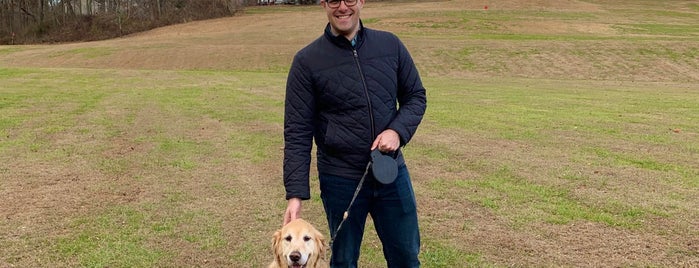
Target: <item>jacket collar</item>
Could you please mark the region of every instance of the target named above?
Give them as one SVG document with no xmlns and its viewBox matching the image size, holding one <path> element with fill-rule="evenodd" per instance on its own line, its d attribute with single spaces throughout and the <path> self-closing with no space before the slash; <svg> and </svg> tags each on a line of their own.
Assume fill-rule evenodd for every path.
<svg viewBox="0 0 699 268">
<path fill-rule="evenodd" d="M 343 36 L 339 35 L 335 36 L 332 32 L 329 22 L 326 26 L 324 33 L 324 36 L 334 44 L 342 48 L 352 49 L 353 48 L 350 40 L 349 40 Z M 362 44 L 365 38 L 365 33 L 363 24 L 360 19 L 360 23 L 359 30 L 356 36 L 356 43 L 354 48 L 359 48 Z"/>
</svg>

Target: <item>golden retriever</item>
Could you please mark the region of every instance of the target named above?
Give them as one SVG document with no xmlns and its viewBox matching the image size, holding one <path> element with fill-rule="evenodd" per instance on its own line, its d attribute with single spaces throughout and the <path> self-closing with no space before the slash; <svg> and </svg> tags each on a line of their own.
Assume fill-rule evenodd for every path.
<svg viewBox="0 0 699 268">
<path fill-rule="evenodd" d="M 324 236 L 312 225 L 306 221 L 301 219 L 295 219 L 285 225 L 274 233 L 272 240 L 272 250 L 274 254 L 274 260 L 269 266 L 269 268 L 328 268 L 328 264 L 325 260 L 326 242 Z"/>
</svg>

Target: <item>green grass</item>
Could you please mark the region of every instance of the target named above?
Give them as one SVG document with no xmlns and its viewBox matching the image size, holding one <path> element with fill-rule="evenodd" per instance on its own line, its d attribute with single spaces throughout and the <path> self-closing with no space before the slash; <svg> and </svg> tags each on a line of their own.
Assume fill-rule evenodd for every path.
<svg viewBox="0 0 699 268">
<path fill-rule="evenodd" d="M 137 179 L 138 170 L 171 169 L 175 172 L 194 172 L 212 163 L 208 156 L 219 151 L 210 140 L 199 140 L 188 131 L 197 129 L 199 119 L 210 118 L 234 126 L 279 124 L 281 119 L 281 95 L 260 90 L 248 91 L 232 85 L 235 96 L 216 85 L 229 76 L 257 76 L 246 73 L 210 72 L 201 74 L 169 73 L 167 82 L 137 86 L 144 80 L 138 72 L 128 72 L 120 78 L 103 76 L 101 70 L 71 70 L 70 74 L 80 79 L 61 82 L 60 94 L 52 79 L 65 70 L 35 70 L 48 78 L 34 78 L 31 86 L 8 88 L 20 94 L 33 88 L 37 94 L 14 97 L 3 106 L 4 114 L 16 114 L 20 119 L 3 120 L 5 136 L 0 143 L 0 150 L 6 152 L 20 150 L 19 156 L 28 160 L 41 159 L 55 161 L 67 157 L 100 155 L 109 150 L 109 143 L 87 148 L 78 143 L 55 144 L 56 137 L 71 133 L 77 141 L 95 138 L 104 141 L 127 138 L 133 146 L 150 148 L 146 153 L 125 157 L 94 158 L 97 169 L 111 176 L 132 176 Z M 656 90 L 651 84 L 640 87 L 603 87 L 582 83 L 567 89 L 567 81 L 503 80 L 492 82 L 428 78 L 430 106 L 423 131 L 428 132 L 444 129 L 494 140 L 512 141 L 552 150 L 563 150 L 612 168 L 638 168 L 677 176 L 689 187 L 696 187 L 697 168 L 691 165 L 691 155 L 696 152 L 697 144 L 667 131 L 668 127 L 680 126 L 690 132 L 697 127 L 695 93 L 683 94 L 668 89 Z M 430 161 L 442 161 L 442 172 L 475 171 L 480 176 L 465 180 L 432 180 L 427 185 L 427 198 L 450 200 L 454 191 L 468 193 L 461 197 L 507 218 L 516 229 L 537 222 L 560 225 L 581 221 L 595 222 L 632 230 L 644 228 L 644 221 L 660 216 L 674 219 L 683 208 L 661 214 L 662 207 L 615 199 L 597 200 L 592 197 L 574 195 L 566 186 L 550 180 L 522 175 L 523 163 L 513 163 L 503 166 L 485 159 L 471 162 L 458 160 L 466 147 L 438 143 L 430 146 L 414 145 L 408 153 Z M 176 208 L 166 208 L 166 216 L 137 203 L 135 207 L 113 207 L 99 214 L 74 219 L 68 234 L 48 244 L 56 244 L 54 259 L 59 262 L 71 260 L 82 266 L 156 266 L 172 257 L 172 249 L 153 242 L 163 238 L 193 245 L 196 250 L 208 251 L 223 248 L 227 242 L 215 218 L 210 221 L 202 219 L 209 213 L 180 211 Z M 279 133 L 270 134 L 263 130 L 234 129 L 219 144 L 231 150 L 221 155 L 260 164 L 270 157 L 280 145 Z M 434 267 L 452 267 L 463 262 L 489 265 L 480 254 L 460 255 L 460 247 L 436 239 L 426 245 L 423 259 Z M 661 146 L 680 154 L 670 159 L 663 154 L 638 156 L 633 147 Z M 179 204 L 199 199 L 174 188 L 164 201 Z M 572 147 L 558 139 L 563 131 L 580 138 L 582 143 Z M 241 79 L 239 83 L 247 83 L 254 88 L 268 88 L 264 79 Z M 370 263 L 381 263 L 380 251 L 369 251 L 365 256 Z M 589 176 L 566 176 L 567 180 L 581 184 L 593 182 Z M 98 92 L 81 86 L 88 83 L 98 87 L 115 86 Z M 229 257 L 238 260 L 251 257 L 243 251 Z M 677 200 L 689 200 L 692 191 L 678 194 Z M 609 145 L 628 144 L 625 153 Z M 120 189 L 119 185 L 106 184 L 100 190 Z M 3 79 L 11 84 L 26 74 Z M 26 106 L 32 107 L 30 114 L 16 112 Z M 178 233 L 178 226 L 186 226 L 190 233 Z M 215 85 L 191 85 L 204 80 Z M 153 120 L 142 126 L 138 120 Z M 148 71 L 144 76 L 157 75 L 155 71 Z M 215 188 L 228 193 L 219 183 Z M 281 82 L 282 74 L 272 75 Z M 648 138 L 648 133 L 655 133 L 656 138 Z"/>
<path fill-rule="evenodd" d="M 621 24 L 613 26 L 616 28 L 625 33 L 634 34 L 663 35 L 661 36 L 681 36 L 685 37 L 690 36 L 699 36 L 699 32 L 694 25 L 679 25 L 657 24 Z"/>
<path fill-rule="evenodd" d="M 62 260 L 74 258 L 81 267 L 120 267 L 151 266 L 156 265 L 161 258 L 166 257 L 166 253 L 162 250 L 152 249 L 145 244 L 151 236 L 150 232 L 161 233 L 172 229 L 161 223 L 150 223 L 145 213 L 128 208 L 120 208 L 116 207 L 102 215 L 91 218 L 75 220 L 73 228 L 79 231 L 69 237 L 61 238 L 56 241 L 55 248 L 57 252 L 57 259 Z M 148 228 L 148 224 L 152 224 L 152 228 Z"/>
<path fill-rule="evenodd" d="M 80 56 L 86 59 L 93 59 L 97 58 L 111 55 L 115 50 L 114 48 L 98 47 L 92 47 L 90 48 L 80 48 L 69 50 L 58 52 L 48 56 L 51 57 L 60 57 L 68 55 L 73 55 Z"/>
<path fill-rule="evenodd" d="M 650 10 L 620 10 L 616 11 L 631 17 L 642 17 L 646 19 L 635 23 L 609 21 L 609 17 L 596 12 L 551 11 L 539 10 L 464 10 L 433 12 L 413 12 L 409 15 L 421 19 L 411 22 L 405 22 L 405 25 L 412 29 L 402 33 L 408 36 L 448 36 L 452 39 L 457 38 L 464 38 L 472 40 L 548 41 L 617 40 L 667 40 L 671 39 L 682 40 L 691 39 L 696 41 L 699 36 L 699 31 L 695 26 L 697 21 L 695 13 L 648 9 Z M 555 33 L 522 33 L 511 29 L 511 25 L 516 25 L 520 23 L 528 23 L 533 21 L 564 25 L 599 23 L 616 30 L 618 34 L 613 35 L 607 34 L 588 33 L 575 31 Z M 684 20 L 677 23 L 667 23 L 668 20 L 679 20 Z M 425 31 L 426 28 L 440 31 Z M 649 23 L 648 18 L 654 19 Z M 371 21 L 377 22 L 378 18 Z"/>
<path fill-rule="evenodd" d="M 480 190 L 478 194 L 471 197 L 477 202 L 482 202 L 483 206 L 496 210 L 507 209 L 507 217 L 512 217 L 512 221 L 518 224 L 527 224 L 533 221 L 542 221 L 555 224 L 566 224 L 581 220 L 606 224 L 612 226 L 618 226 L 626 228 L 637 228 L 641 223 L 643 218 L 650 213 L 637 208 L 620 206 L 611 200 L 600 207 L 585 205 L 594 203 L 596 200 L 581 200 L 575 197 L 566 189 L 558 189 L 554 187 L 541 185 L 530 182 L 527 178 L 519 178 L 507 167 L 503 167 L 482 180 L 464 182 L 462 187 L 473 186 Z M 478 198 L 483 195 L 483 199 Z"/>
<path fill-rule="evenodd" d="M 683 129 L 696 129 L 699 118 L 695 117 L 699 103 L 689 100 L 698 97 L 696 93 L 668 90 L 654 90 L 639 84 L 632 88 L 623 86 L 605 87 L 595 83 L 557 81 L 500 81 L 497 85 L 489 83 L 439 80 L 427 82 L 437 89 L 430 92 L 429 99 L 433 104 L 426 119 L 440 128 L 462 133 L 466 137 L 487 137 L 492 140 L 502 140 L 539 147 L 543 152 L 550 148 L 555 151 L 563 150 L 600 166 L 645 170 L 665 174 L 661 184 L 678 184 L 683 187 L 696 188 L 699 176 L 699 171 L 692 164 L 691 155 L 696 152 L 696 144 L 669 130 L 679 126 Z M 414 154 L 439 162 L 443 170 L 456 173 L 471 170 L 482 176 L 474 179 L 435 180 L 430 183 L 431 192 L 437 196 L 454 189 L 462 189 L 466 198 L 485 207 L 502 212 L 514 222 L 526 224 L 537 220 L 561 225 L 581 220 L 628 228 L 638 228 L 645 218 L 657 216 L 663 207 L 643 207 L 643 203 L 620 205 L 610 196 L 609 203 L 574 195 L 569 190 L 569 185 L 560 186 L 556 180 L 549 180 L 543 185 L 540 178 L 517 175 L 528 171 L 481 161 L 454 162 L 449 160 L 463 158 L 470 149 L 453 145 L 437 143 L 425 148 L 412 148 Z M 656 148 L 679 153 L 673 157 L 634 148 Z M 595 178 L 584 176 L 576 179 L 576 184 L 594 183 Z M 566 143 L 567 139 L 576 140 L 574 144 Z M 509 154 L 519 154 L 516 147 Z M 592 152 L 586 144 L 596 147 Z M 536 159 L 535 154 L 526 157 Z"/>
<path fill-rule="evenodd" d="M 482 255 L 475 253 L 468 253 L 462 252 L 458 249 L 449 247 L 442 242 L 427 239 L 424 242 L 424 249 L 422 252 L 422 257 L 421 261 L 425 266 L 434 267 L 460 267 L 464 266 L 473 267 L 488 267 L 487 263 L 482 260 Z"/>
<path fill-rule="evenodd" d="M 25 49 L 21 47 L 3 47 L 1 48 L 0 49 L 0 54 L 8 54 L 17 52 L 22 51 Z"/>
<path fill-rule="evenodd" d="M 3 69 L 3 115 L 1 122 L 3 135 L 0 139 L 0 151 L 17 156 L 28 162 L 49 162 L 55 165 L 68 165 L 73 161 L 87 162 L 88 167 L 106 178 L 85 188 L 88 192 L 124 194 L 132 191 L 129 185 L 151 178 L 147 184 L 160 183 L 170 186 L 164 190 L 161 205 L 138 204 L 110 207 L 93 215 L 79 217 L 69 222 L 71 232 L 47 241 L 42 238 L 33 238 L 26 243 L 37 239 L 54 246 L 54 253 L 39 258 L 51 258 L 52 262 L 77 264 L 84 267 L 150 267 L 172 262 L 173 254 L 157 240 L 188 244 L 198 251 L 219 252 L 228 243 L 223 237 L 221 224 L 206 219 L 208 212 L 183 208 L 182 204 L 198 200 L 177 185 L 187 180 L 171 174 L 186 173 L 198 174 L 203 167 L 233 159 L 238 163 L 266 161 L 279 145 L 279 134 L 267 131 L 269 125 L 280 124 L 280 93 L 266 92 L 269 86 L 283 80 L 281 73 L 269 81 L 269 75 L 213 71 L 197 72 L 163 72 L 155 71 L 117 72 L 113 70 L 19 69 Z M 231 131 L 217 137 L 222 139 L 216 145 L 204 137 L 197 137 L 196 132 L 208 132 L 202 120 L 231 125 Z M 228 196 L 240 191 L 221 181 L 211 186 L 215 193 Z M 152 76 L 164 77 L 154 84 Z M 11 169 L 4 168 L 3 174 L 13 174 Z M 153 181 L 153 170 L 159 178 Z M 56 142 L 67 139 L 73 142 Z M 259 92 L 247 92 L 252 88 Z M 259 129 L 252 132 L 250 126 Z"/>
<path fill-rule="evenodd" d="M 99 215 L 75 219 L 72 224 L 76 232 L 56 240 L 54 245 L 55 253 L 53 258 L 61 262 L 74 261 L 82 267 L 147 267 L 157 266 L 173 256 L 169 253 L 157 242 L 167 240 L 175 240 L 181 243 L 187 243 L 202 251 L 216 250 L 224 246 L 225 242 L 220 224 L 206 219 L 209 215 L 204 212 L 196 211 L 180 211 L 176 214 L 164 215 L 156 210 L 162 209 L 161 205 L 145 205 L 141 208 L 123 207 L 113 207 Z M 170 205 L 164 208 L 179 210 L 179 204 L 187 201 L 175 196 L 166 200 Z M 192 225 L 196 225 L 197 229 L 188 229 Z"/>
<path fill-rule="evenodd" d="M 687 101 L 688 96 L 671 91 L 657 91 L 641 86 L 634 88 L 612 86 L 606 87 L 593 83 L 578 81 L 515 81 L 511 83 L 504 81 L 498 84 L 466 84 L 460 81 L 439 80 L 429 82 L 435 87 L 452 88 L 447 91 L 438 90 L 430 93 L 430 100 L 439 102 L 438 106 L 430 109 L 430 114 L 436 123 L 443 127 L 454 127 L 467 131 L 499 133 L 504 138 L 516 140 L 536 140 L 546 142 L 555 136 L 557 131 L 574 131 L 584 135 L 608 135 L 639 142 L 655 141 L 661 144 L 672 143 L 671 134 L 667 129 L 676 127 L 692 129 L 693 122 L 699 119 L 694 115 L 699 111 L 695 102 Z M 609 102 L 608 99 L 617 99 L 621 102 Z M 692 92 L 686 92 L 691 96 L 697 95 Z M 652 139 L 649 134 L 656 135 Z"/>
</svg>

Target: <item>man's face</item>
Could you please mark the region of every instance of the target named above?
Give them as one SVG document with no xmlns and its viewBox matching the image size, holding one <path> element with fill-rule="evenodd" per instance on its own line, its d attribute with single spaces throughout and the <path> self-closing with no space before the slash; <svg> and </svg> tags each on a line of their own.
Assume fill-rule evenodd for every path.
<svg viewBox="0 0 699 268">
<path fill-rule="evenodd" d="M 323 0 L 321 3 L 325 10 L 330 24 L 334 33 L 342 35 L 349 38 L 354 36 L 354 34 L 359 30 L 360 11 L 364 3 L 364 0 L 349 0 L 345 1 L 329 0 Z M 346 6 L 349 1 L 350 7 Z"/>
</svg>

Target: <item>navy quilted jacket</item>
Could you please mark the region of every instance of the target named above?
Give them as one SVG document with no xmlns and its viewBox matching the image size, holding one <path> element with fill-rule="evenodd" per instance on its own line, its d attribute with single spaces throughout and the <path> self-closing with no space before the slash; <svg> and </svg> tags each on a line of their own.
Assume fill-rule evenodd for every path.
<svg viewBox="0 0 699 268">
<path fill-rule="evenodd" d="M 310 198 L 309 175 L 313 139 L 317 149 L 318 172 L 344 177 L 360 179 L 370 158 L 370 148 L 376 136 L 386 129 L 394 129 L 401 137 L 401 147 L 408 143 L 416 131 L 426 109 L 426 94 L 417 70 L 408 51 L 398 38 L 390 33 L 361 27 L 354 48 L 345 37 L 332 35 L 328 24 L 323 35 L 298 52 L 295 56 L 288 75 L 285 105 L 284 138 L 284 182 L 287 199 L 295 197 L 305 200 Z M 400 149 L 394 156 L 399 164 L 404 162 Z"/>
</svg>

